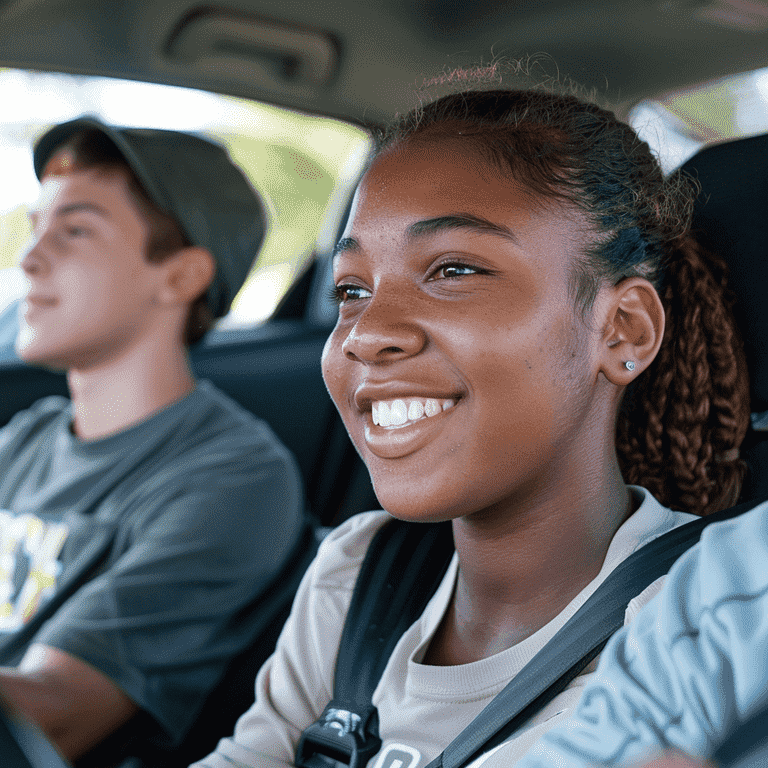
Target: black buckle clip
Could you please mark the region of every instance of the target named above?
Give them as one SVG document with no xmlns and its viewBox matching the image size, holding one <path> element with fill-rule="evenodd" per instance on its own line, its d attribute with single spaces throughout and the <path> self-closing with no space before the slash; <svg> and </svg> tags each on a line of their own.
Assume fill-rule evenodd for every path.
<svg viewBox="0 0 768 768">
<path fill-rule="evenodd" d="M 346 709 L 341 708 L 333 700 L 325 709 L 320 718 L 303 732 L 297 749 L 294 763 L 297 768 L 364 768 L 368 762 L 381 748 L 381 740 L 376 734 L 378 730 L 378 714 L 376 708 L 372 706 L 366 713 L 365 718 Z"/>
</svg>

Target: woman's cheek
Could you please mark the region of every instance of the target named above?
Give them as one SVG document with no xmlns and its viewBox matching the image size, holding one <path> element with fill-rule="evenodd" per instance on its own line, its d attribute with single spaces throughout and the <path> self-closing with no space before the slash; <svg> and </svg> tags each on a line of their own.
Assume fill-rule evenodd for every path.
<svg viewBox="0 0 768 768">
<path fill-rule="evenodd" d="M 344 371 L 345 367 L 343 354 L 341 351 L 342 337 L 335 329 L 326 341 L 321 358 L 321 372 L 327 388 L 338 408 L 340 402 L 338 398 L 343 390 L 345 378 Z"/>
</svg>

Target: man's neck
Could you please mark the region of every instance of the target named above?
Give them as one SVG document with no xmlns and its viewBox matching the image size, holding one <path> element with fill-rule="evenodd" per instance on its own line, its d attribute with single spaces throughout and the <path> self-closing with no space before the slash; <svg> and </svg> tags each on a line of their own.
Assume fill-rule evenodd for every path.
<svg viewBox="0 0 768 768">
<path fill-rule="evenodd" d="M 114 434 L 145 420 L 153 414 L 183 398 L 195 388 L 195 381 L 189 366 L 186 349 L 166 350 L 159 354 L 128 355 L 85 370 L 71 369 L 66 373 L 73 404 L 73 433 L 82 440 L 92 441 Z"/>
</svg>

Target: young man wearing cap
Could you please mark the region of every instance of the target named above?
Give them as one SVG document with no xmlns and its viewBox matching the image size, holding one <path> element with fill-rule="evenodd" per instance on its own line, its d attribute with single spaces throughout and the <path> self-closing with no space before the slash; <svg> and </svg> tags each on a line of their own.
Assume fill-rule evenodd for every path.
<svg viewBox="0 0 768 768">
<path fill-rule="evenodd" d="M 258 197 L 221 147 L 194 136 L 169 131 L 117 129 L 88 118 L 56 126 L 39 140 L 33 155 L 43 189 L 31 217 L 33 240 L 21 263 L 29 282 L 15 348 L 27 362 L 65 370 L 72 399 L 46 398 L 13 418 L 0 435 L 0 694 L 41 727 L 68 758 L 78 759 L 115 732 L 170 749 L 181 740 L 229 662 L 258 633 L 258 616 L 244 610 L 267 589 L 296 547 L 304 529 L 301 485 L 293 458 L 266 426 L 207 382 L 194 382 L 186 351 L 229 306 L 248 273 L 264 234 L 264 213 Z"/>
</svg>

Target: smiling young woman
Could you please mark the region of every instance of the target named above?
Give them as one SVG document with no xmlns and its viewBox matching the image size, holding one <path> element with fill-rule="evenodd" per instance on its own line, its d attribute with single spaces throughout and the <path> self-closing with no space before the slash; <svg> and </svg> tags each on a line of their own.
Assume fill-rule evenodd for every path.
<svg viewBox="0 0 768 768">
<path fill-rule="evenodd" d="M 382 747 L 371 766 L 419 768 L 434 758 L 577 610 L 617 564 L 646 542 L 692 518 L 736 502 L 743 472 L 737 453 L 748 422 L 746 369 L 725 292 L 723 264 L 699 248 L 687 232 L 692 192 L 684 179 L 665 180 L 645 144 L 610 113 L 576 98 L 537 91 L 495 90 L 447 96 L 401 119 L 385 136 L 358 189 L 348 229 L 336 249 L 334 271 L 340 314 L 323 354 L 323 376 L 353 441 L 369 468 L 383 512 L 363 514 L 340 527 L 326 540 L 303 585 L 274 657 L 258 676 L 256 704 L 205 765 L 291 764 L 299 734 L 318 717 L 331 697 L 336 655 L 354 584 L 367 548 L 389 515 L 413 521 L 452 521 L 456 555 L 424 615 L 400 638 L 374 695 Z M 510 761 L 569 711 L 584 681 L 584 674 L 537 715 L 504 758 Z M 626 621 L 661 587 L 656 582 L 629 604 Z"/>
</svg>

